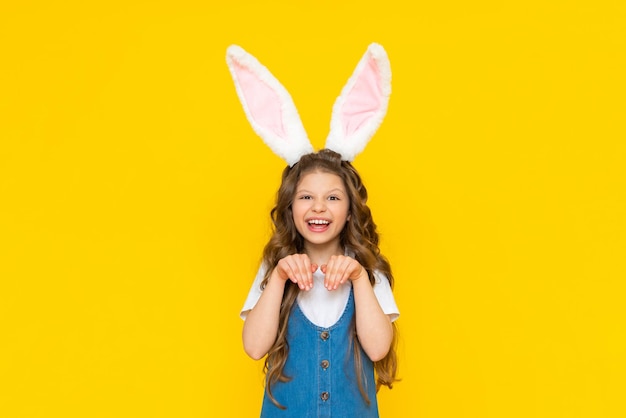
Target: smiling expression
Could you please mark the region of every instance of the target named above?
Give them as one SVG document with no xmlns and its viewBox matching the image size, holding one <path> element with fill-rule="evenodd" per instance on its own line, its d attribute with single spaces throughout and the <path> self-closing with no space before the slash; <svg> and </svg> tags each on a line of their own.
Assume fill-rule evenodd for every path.
<svg viewBox="0 0 626 418">
<path fill-rule="evenodd" d="M 342 179 L 334 174 L 325 172 L 315 171 L 303 176 L 298 184 L 292 206 L 293 218 L 296 228 L 304 239 L 307 246 L 313 245 L 320 246 L 339 244 L 339 236 L 349 218 L 349 199 Z"/>
</svg>

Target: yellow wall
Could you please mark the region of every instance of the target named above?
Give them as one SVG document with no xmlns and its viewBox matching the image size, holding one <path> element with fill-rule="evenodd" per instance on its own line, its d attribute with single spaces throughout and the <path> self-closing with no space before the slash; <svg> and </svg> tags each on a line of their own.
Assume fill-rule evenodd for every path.
<svg viewBox="0 0 626 418">
<path fill-rule="evenodd" d="M 0 20 L 0 417 L 251 417 L 257 415 L 262 394 L 261 363 L 248 359 L 241 348 L 239 312 L 269 233 L 269 211 L 284 163 L 255 136 L 243 114 L 224 61 L 225 48 L 238 42 L 267 65 L 292 93 L 314 146 L 323 146 L 333 101 L 369 43 L 375 40 L 386 47 L 393 68 L 393 91 L 388 116 L 367 149 L 355 161 L 371 192 L 371 206 L 397 279 L 396 294 L 401 311 L 401 383 L 379 395 L 383 417 L 546 417 L 626 417 L 625 265 L 626 233 L 625 6 L 619 1 L 360 1 L 190 2 L 186 1 L 4 2 Z"/>
</svg>

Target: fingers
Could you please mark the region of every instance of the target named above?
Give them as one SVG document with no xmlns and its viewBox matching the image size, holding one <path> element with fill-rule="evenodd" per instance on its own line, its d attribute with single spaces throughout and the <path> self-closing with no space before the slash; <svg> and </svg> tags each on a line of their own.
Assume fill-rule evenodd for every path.
<svg viewBox="0 0 626 418">
<path fill-rule="evenodd" d="M 301 290 L 310 290 L 313 285 L 313 277 L 312 273 L 317 269 L 316 265 L 311 263 L 309 257 L 305 254 L 293 254 L 281 259 L 276 266 L 276 270 L 280 278 L 284 280 L 290 280 L 298 285 Z"/>
<path fill-rule="evenodd" d="M 348 280 L 354 280 L 360 277 L 363 270 L 363 268 L 360 263 L 351 257 L 343 256 L 331 256 L 327 264 L 321 267 L 323 273 L 325 274 L 324 283 L 325 288 L 329 290 L 336 290 L 337 288 Z"/>
<path fill-rule="evenodd" d="M 302 290 L 309 291 L 313 286 L 313 273 L 318 269 L 318 265 L 311 262 L 309 257 L 305 254 L 294 254 L 283 258 L 278 263 L 275 269 L 276 274 L 284 281 L 289 280 L 296 284 Z M 366 274 L 365 270 L 358 261 L 350 257 L 340 255 L 338 256 L 332 256 L 327 263 L 321 266 L 321 269 L 324 274 L 324 285 L 327 290 L 331 291 L 337 289 L 348 280 L 357 280 L 362 274 Z"/>
</svg>

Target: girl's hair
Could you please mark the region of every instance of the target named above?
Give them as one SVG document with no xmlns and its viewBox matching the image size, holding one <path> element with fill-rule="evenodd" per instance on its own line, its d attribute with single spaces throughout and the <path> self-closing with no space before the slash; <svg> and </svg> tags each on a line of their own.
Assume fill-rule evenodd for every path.
<svg viewBox="0 0 626 418">
<path fill-rule="evenodd" d="M 284 169 L 275 207 L 270 211 L 273 224 L 273 234 L 263 251 L 263 262 L 267 268 L 261 287 L 265 287 L 274 268 L 280 259 L 290 255 L 304 252 L 304 239 L 298 232 L 293 221 L 292 204 L 299 181 L 306 174 L 317 171 L 335 174 L 343 180 L 349 199 L 349 211 L 350 217 L 340 235 L 340 243 L 343 248 L 347 248 L 354 254 L 354 258 L 366 269 L 372 287 L 375 282 L 374 271 L 380 272 L 387 277 L 393 288 L 394 281 L 389 263 L 381 253 L 378 246 L 379 238 L 367 201 L 367 191 L 358 173 L 350 162 L 342 161 L 340 154 L 324 148 L 318 152 L 305 155 L 294 165 Z M 287 339 L 287 326 L 291 310 L 299 292 L 298 286 L 290 281 L 286 281 L 282 303 L 280 308 L 278 332 L 276 340 L 267 355 L 264 368 L 267 375 L 266 391 L 273 403 L 282 409 L 286 409 L 276 401 L 272 394 L 272 385 L 279 381 L 285 382 L 291 379 L 283 373 L 289 350 Z M 386 357 L 374 363 L 378 390 L 382 384 L 391 388 L 396 379 L 397 365 L 396 347 L 397 343 L 397 328 L 393 322 L 393 338 L 391 347 Z M 361 349 L 356 333 L 355 324 L 352 320 L 352 331 L 356 373 L 359 389 L 366 402 L 370 403 L 363 384 Z"/>
</svg>

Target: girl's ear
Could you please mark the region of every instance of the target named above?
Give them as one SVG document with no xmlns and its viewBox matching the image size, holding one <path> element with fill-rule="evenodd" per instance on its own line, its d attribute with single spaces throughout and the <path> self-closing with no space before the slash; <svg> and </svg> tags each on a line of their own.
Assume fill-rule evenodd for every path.
<svg viewBox="0 0 626 418">
<path fill-rule="evenodd" d="M 301 156 L 313 152 L 313 148 L 307 136 L 296 108 L 290 95 L 278 80 L 257 59 L 237 45 L 231 45 L 227 50 L 227 61 L 237 92 L 245 113 L 253 129 L 273 151 L 291 166 L 298 162 Z"/>
<path fill-rule="evenodd" d="M 370 139 L 377 130 L 385 116 L 391 91 L 391 73 L 389 61 L 386 52 L 380 44 L 373 43 L 369 47 L 337 99 L 333 107 L 330 132 L 327 138 L 325 147 L 341 154 L 343 160 L 352 161 L 362 151 Z"/>
</svg>

